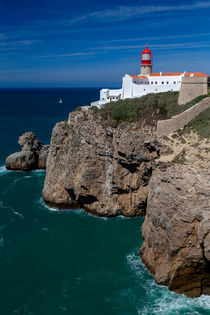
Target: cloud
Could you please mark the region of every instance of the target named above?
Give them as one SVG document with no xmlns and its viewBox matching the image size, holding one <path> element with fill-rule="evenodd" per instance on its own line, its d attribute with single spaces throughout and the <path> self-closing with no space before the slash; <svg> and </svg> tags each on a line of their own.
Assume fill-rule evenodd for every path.
<svg viewBox="0 0 210 315">
<path fill-rule="evenodd" d="M 42 41 L 40 40 L 18 40 L 16 41 L 3 41 L 1 42 L 0 40 L 0 49 L 7 50 L 21 48 L 21 47 L 30 46 L 34 44 L 39 43 Z"/>
<path fill-rule="evenodd" d="M 140 41 L 143 40 L 143 41 L 147 40 L 147 42 L 151 40 L 151 41 L 156 40 L 174 39 L 190 38 L 199 37 L 203 37 L 210 36 L 210 33 L 195 33 L 191 34 L 179 34 L 175 35 L 161 36 L 146 37 L 128 38 L 114 39 L 110 40 L 100 41 L 102 43 L 109 43 L 126 42 Z"/>
<path fill-rule="evenodd" d="M 64 57 L 79 56 L 92 55 L 97 54 L 94 52 L 78 52 L 74 53 L 70 53 L 58 55 L 55 56 Z"/>
<path fill-rule="evenodd" d="M 152 5 L 148 6 L 122 6 L 111 9 L 104 10 L 100 11 L 95 11 L 90 13 L 86 15 L 78 16 L 68 22 L 72 23 L 77 23 L 88 19 L 109 20 L 118 20 L 116 21 L 131 19 L 142 15 L 162 12 L 179 11 L 186 11 L 200 9 L 205 9 L 210 8 L 210 1 L 205 1 L 201 2 L 197 2 L 190 4 L 183 5 L 167 6 L 156 6 Z"/>
<path fill-rule="evenodd" d="M 73 53 L 57 54 L 48 55 L 36 56 L 38 58 L 54 58 L 59 57 L 57 58 L 64 57 L 73 57 L 80 56 L 93 55 L 101 53 L 104 53 L 102 52 L 75 52 Z"/>
<path fill-rule="evenodd" d="M 210 47 L 210 42 L 206 41 L 208 42 L 194 42 L 182 43 L 164 44 L 154 44 L 149 47 L 152 49 L 157 50 L 161 50 L 166 49 L 164 50 L 173 49 L 185 49 L 202 48 L 206 48 Z M 108 51 L 117 50 L 131 50 L 131 49 L 135 50 L 144 48 L 146 46 L 140 45 L 118 45 L 114 46 L 95 47 L 91 49 L 98 50 L 104 50 Z"/>
</svg>

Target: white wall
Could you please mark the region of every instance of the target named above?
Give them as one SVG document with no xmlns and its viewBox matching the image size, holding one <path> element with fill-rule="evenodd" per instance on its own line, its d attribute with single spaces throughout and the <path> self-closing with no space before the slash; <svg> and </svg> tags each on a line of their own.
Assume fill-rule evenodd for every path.
<svg viewBox="0 0 210 315">
<path fill-rule="evenodd" d="M 123 90 L 122 99 L 129 98 L 133 97 L 133 83 L 132 85 L 133 80 L 130 76 L 126 74 L 123 78 L 122 86 Z"/>
<path fill-rule="evenodd" d="M 137 97 L 140 97 L 149 93 L 155 93 L 171 91 L 180 91 L 181 85 L 182 76 L 148 76 L 148 79 L 138 78 L 133 78 L 129 75 L 126 74 L 123 78 L 122 83 L 122 89 L 108 90 L 110 89 L 102 89 L 100 92 L 100 99 L 99 104 L 101 105 L 109 102 L 118 100 L 119 95 L 121 99 Z"/>
</svg>

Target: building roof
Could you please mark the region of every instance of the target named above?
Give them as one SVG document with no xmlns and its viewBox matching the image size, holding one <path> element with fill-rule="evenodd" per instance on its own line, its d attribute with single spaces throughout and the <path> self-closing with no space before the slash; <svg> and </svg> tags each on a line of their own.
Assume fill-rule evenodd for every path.
<svg viewBox="0 0 210 315">
<path fill-rule="evenodd" d="M 148 79 L 148 77 L 146 76 L 130 75 L 129 74 L 130 77 L 138 79 Z"/>
<path fill-rule="evenodd" d="M 208 75 L 201 72 L 188 72 L 190 73 L 186 73 L 186 75 L 184 76 L 189 77 L 193 74 L 194 77 L 208 77 Z"/>
<path fill-rule="evenodd" d="M 167 73 L 161 72 L 163 73 L 158 72 L 160 73 L 151 73 L 150 76 L 180 76 L 184 74 L 183 72 L 173 73 Z M 208 77 L 208 75 L 201 72 L 189 72 L 185 74 L 185 77 L 190 77 L 192 75 L 195 77 Z"/>
</svg>

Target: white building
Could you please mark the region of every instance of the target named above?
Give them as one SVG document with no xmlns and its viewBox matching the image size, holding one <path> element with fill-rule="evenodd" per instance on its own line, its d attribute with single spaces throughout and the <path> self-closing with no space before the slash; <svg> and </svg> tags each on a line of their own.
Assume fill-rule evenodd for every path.
<svg viewBox="0 0 210 315">
<path fill-rule="evenodd" d="M 150 50 L 146 46 L 146 49 L 142 52 L 141 57 L 141 73 L 138 75 L 131 75 L 127 74 L 123 77 L 122 82 L 122 88 L 114 90 L 108 89 L 102 89 L 100 92 L 100 100 L 92 103 L 91 102 L 91 106 L 95 106 L 100 107 L 103 105 L 112 101 L 116 101 L 122 99 L 140 97 L 149 93 L 155 93 L 171 91 L 180 91 L 183 77 L 201 77 L 206 75 L 202 73 L 188 73 L 184 72 L 178 73 L 162 73 L 164 72 L 156 73 L 152 73 L 152 64 L 153 56 Z"/>
</svg>

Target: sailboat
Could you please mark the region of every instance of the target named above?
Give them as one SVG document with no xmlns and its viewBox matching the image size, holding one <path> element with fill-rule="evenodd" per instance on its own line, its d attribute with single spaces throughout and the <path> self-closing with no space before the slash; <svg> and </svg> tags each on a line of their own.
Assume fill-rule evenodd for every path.
<svg viewBox="0 0 210 315">
<path fill-rule="evenodd" d="M 59 104 L 63 104 L 61 103 L 63 102 L 61 98 L 60 98 L 58 102 Z"/>
</svg>

